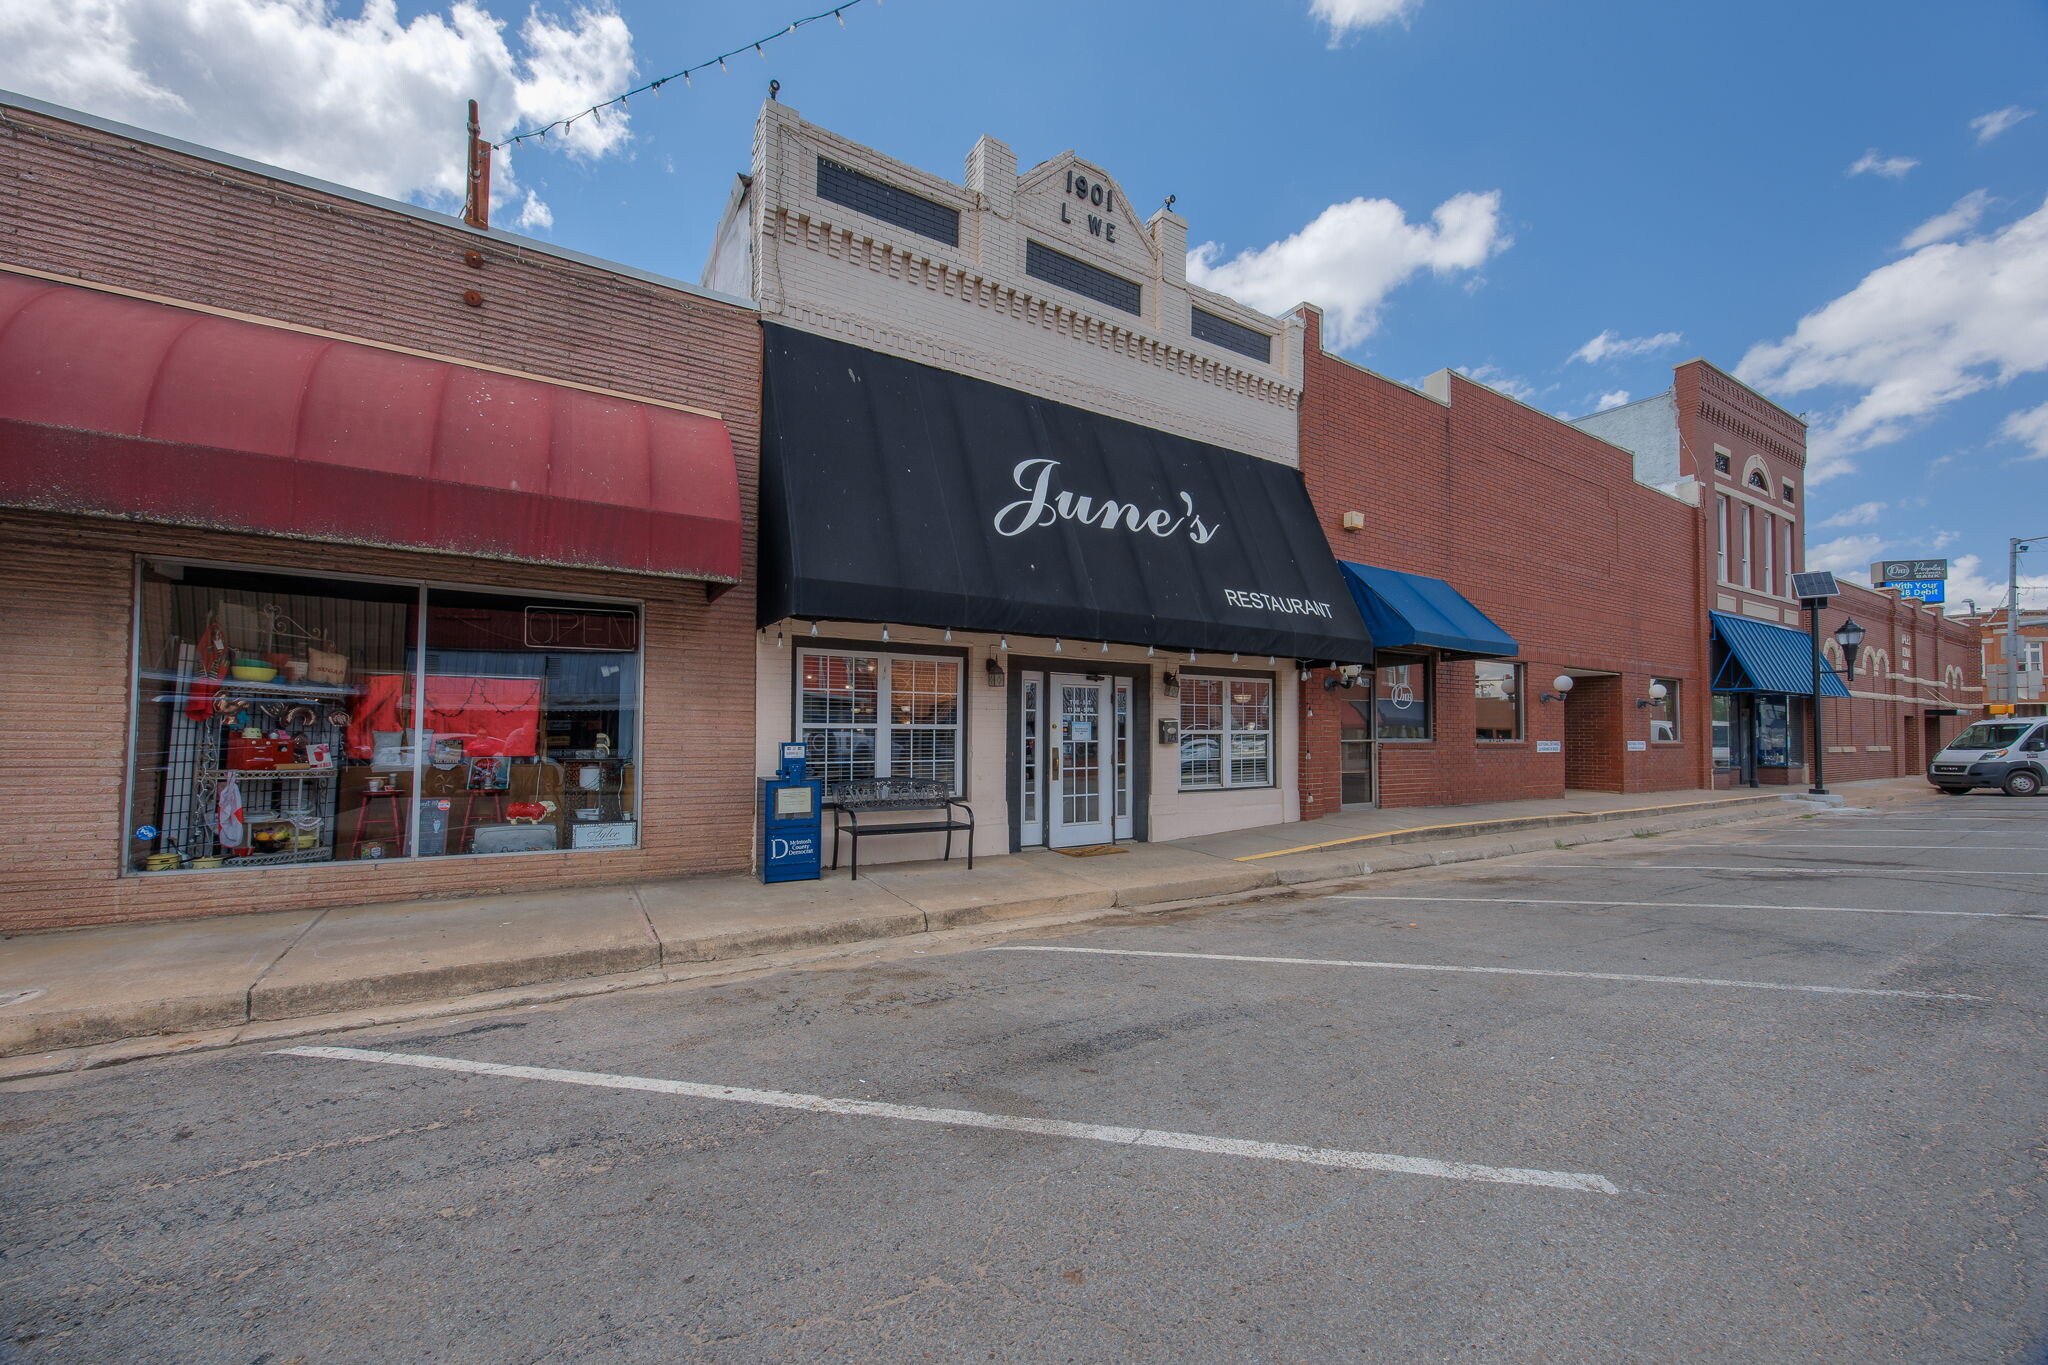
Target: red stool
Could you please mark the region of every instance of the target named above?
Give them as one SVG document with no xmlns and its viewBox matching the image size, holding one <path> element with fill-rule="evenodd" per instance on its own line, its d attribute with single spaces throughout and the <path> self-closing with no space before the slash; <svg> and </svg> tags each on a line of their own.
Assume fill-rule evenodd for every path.
<svg viewBox="0 0 2048 1365">
<path fill-rule="evenodd" d="M 350 860 L 359 859 L 361 846 L 371 838 L 373 826 L 382 826 L 377 832 L 378 839 L 388 838 L 394 845 L 394 856 L 404 856 L 406 841 L 406 816 L 408 809 L 395 798 L 408 798 L 410 793 L 397 790 L 372 791 L 364 790 L 361 794 L 356 827 L 350 850 Z M 379 807 L 376 803 L 378 798 L 394 798 L 389 804 Z"/>
</svg>

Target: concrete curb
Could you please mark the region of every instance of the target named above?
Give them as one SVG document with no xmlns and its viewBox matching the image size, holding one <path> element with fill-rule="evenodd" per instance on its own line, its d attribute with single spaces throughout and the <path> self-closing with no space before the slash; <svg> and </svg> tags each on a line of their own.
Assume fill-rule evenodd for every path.
<svg viewBox="0 0 2048 1365">
<path fill-rule="evenodd" d="M 1007 934 L 1035 922 L 1061 924 L 1315 894 L 1379 875 L 1796 814 L 1775 795 L 1724 802 L 1704 811 L 1641 818 L 1633 812 L 1488 822 L 1487 835 L 1514 829 L 1590 826 L 1556 836 L 1448 842 L 1440 849 L 1335 854 L 1326 862 L 1263 869 L 1256 863 L 1156 883 L 962 907 L 929 913 L 909 909 L 655 943 L 590 948 L 359 978 L 266 988 L 260 981 L 245 994 L 150 1002 L 118 1012 L 59 1011 L 0 1022 L 0 1081 L 99 1067 L 147 1057 L 604 993 L 700 976 L 707 965 L 748 971 L 772 964 L 760 960 L 998 924 Z"/>
</svg>

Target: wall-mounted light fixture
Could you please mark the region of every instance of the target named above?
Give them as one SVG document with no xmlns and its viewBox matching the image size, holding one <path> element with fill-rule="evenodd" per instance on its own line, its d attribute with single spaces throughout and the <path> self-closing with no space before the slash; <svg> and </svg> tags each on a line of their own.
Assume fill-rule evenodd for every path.
<svg viewBox="0 0 2048 1365">
<path fill-rule="evenodd" d="M 997 658 L 992 655 L 985 662 L 985 669 L 986 679 L 989 686 L 999 688 L 1005 685 L 1006 677 L 1005 671 Z"/>
<path fill-rule="evenodd" d="M 1342 529 L 1349 531 L 1355 531 L 1364 529 L 1364 514 L 1359 511 L 1347 511 L 1342 514 L 1341 523 Z"/>
<path fill-rule="evenodd" d="M 1161 677 L 1163 688 L 1168 697 L 1177 697 L 1179 688 L 1179 681 L 1178 674 L 1172 670 L 1166 670 Z"/>
<path fill-rule="evenodd" d="M 1323 679 L 1323 686 L 1326 691 L 1333 691 L 1339 688 L 1352 688 L 1357 686 L 1362 677 L 1363 669 L 1362 665 L 1344 665 Z"/>
<path fill-rule="evenodd" d="M 1539 702 L 1547 703 L 1553 700 L 1563 701 L 1574 686 L 1574 679 L 1569 675 L 1560 674 L 1553 679 L 1552 685 L 1556 692 L 1539 692 Z"/>
<path fill-rule="evenodd" d="M 1647 698 L 1636 699 L 1635 705 L 1638 709 L 1657 705 L 1663 702 L 1668 696 L 1668 688 L 1662 682 L 1654 682 L 1649 686 Z"/>
</svg>

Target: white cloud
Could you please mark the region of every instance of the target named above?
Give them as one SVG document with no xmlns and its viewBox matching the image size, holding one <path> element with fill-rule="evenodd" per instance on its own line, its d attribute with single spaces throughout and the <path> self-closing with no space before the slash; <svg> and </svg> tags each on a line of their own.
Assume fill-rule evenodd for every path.
<svg viewBox="0 0 2048 1365">
<path fill-rule="evenodd" d="M 1397 22 L 1405 24 L 1413 12 L 1420 6 L 1421 0 L 1310 0 L 1310 12 L 1313 18 L 1325 24 L 1330 31 L 1330 45 L 1334 47 L 1353 31 Z"/>
<path fill-rule="evenodd" d="M 1677 332 L 1664 332 L 1645 337 L 1623 338 L 1611 330 L 1604 330 L 1573 353 L 1566 362 L 1580 361 L 1596 363 L 1609 359 L 1641 356 L 1675 345 L 1682 341 L 1682 334 Z"/>
<path fill-rule="evenodd" d="M 1880 157 L 1875 149 L 1871 149 L 1846 169 L 1844 175 L 1851 176 L 1874 174 L 1887 178 L 1900 179 L 1921 163 L 1916 159 L 1902 156 L 1890 157 Z"/>
<path fill-rule="evenodd" d="M 1867 584 L 1869 563 L 1882 555 L 1886 542 L 1875 533 L 1842 537 L 1807 547 L 1804 563 L 1806 569 L 1812 571 L 1827 571 Z"/>
<path fill-rule="evenodd" d="M 1496 366 L 1489 364 L 1469 367 L 1453 367 L 1460 373 L 1473 380 L 1521 402 L 1530 404 L 1548 390 L 1537 388 L 1527 381 Z"/>
<path fill-rule="evenodd" d="M 367 191 L 447 208 L 459 206 L 463 190 L 463 130 L 468 98 L 478 98 L 485 136 L 498 137 L 578 111 L 629 86 L 633 72 L 632 36 L 624 20 L 607 7 L 577 7 L 563 20 L 532 8 L 508 43 L 505 22 L 470 0 L 401 23 L 393 0 L 366 0 L 356 18 L 331 13 L 326 0 L 43 0 L 0 8 L 0 86 Z M 524 148 L 560 148 L 587 159 L 618 151 L 628 141 L 628 116 L 616 110 Z M 494 201 L 510 204 L 521 199 L 508 148 L 493 158 Z M 522 225 L 546 225 L 548 208 L 529 192 L 519 217 Z"/>
<path fill-rule="evenodd" d="M 1895 440 L 1958 399 L 2026 374 L 2048 370 L 2048 203 L 1998 231 L 1957 243 L 1933 243 L 1867 274 L 1852 290 L 1801 319 L 1791 337 L 1752 346 L 1737 369 L 1738 378 L 1782 395 L 1829 387 L 1856 390 L 1848 402 L 1826 414 L 1810 433 L 1807 481 L 1812 485 L 1854 469 L 1852 453 Z"/>
<path fill-rule="evenodd" d="M 1629 403 L 1631 395 L 1625 390 L 1615 390 L 1599 395 L 1595 409 L 1596 412 L 1603 412 Z"/>
<path fill-rule="evenodd" d="M 553 211 L 532 192 L 528 191 L 515 220 L 517 226 L 528 231 L 552 229 L 554 221 Z"/>
<path fill-rule="evenodd" d="M 1923 222 L 1901 241 L 1899 250 L 1910 251 L 1935 242 L 1950 240 L 1974 228 L 1992 202 L 1989 192 L 1980 188 L 1958 200 L 1950 209 Z"/>
<path fill-rule="evenodd" d="M 2031 453 L 2023 458 L 2029 460 L 2048 459 L 2048 402 L 2034 408 L 2015 412 L 2006 417 L 1998 430 L 2001 437 L 2030 447 Z"/>
<path fill-rule="evenodd" d="M 1868 501 L 1840 511 L 1814 524 L 1815 529 L 1840 529 L 1874 524 L 1887 508 L 1887 504 L 1880 501 Z"/>
<path fill-rule="evenodd" d="M 2031 117 L 2035 111 L 2014 105 L 1991 112 L 1970 120 L 1969 126 L 1975 132 L 1979 145 L 1995 138 L 2026 118 Z"/>
<path fill-rule="evenodd" d="M 1940 551 L 1944 550 L 1961 538 L 1960 533 L 1952 530 L 1946 530 L 1936 533 L 1929 543 L 1934 551 Z"/>
<path fill-rule="evenodd" d="M 1424 269 L 1439 275 L 1474 269 L 1511 244 L 1500 224 L 1500 192 L 1456 194 L 1437 207 L 1428 223 L 1409 223 L 1402 209 L 1390 200 L 1357 198 L 1330 206 L 1294 235 L 1219 263 L 1220 245 L 1206 242 L 1188 252 L 1189 280 L 1275 314 L 1305 300 L 1324 307 L 1329 328 L 1327 343 L 1340 350 L 1358 344 L 1376 331 L 1380 306 L 1390 292 Z"/>
</svg>

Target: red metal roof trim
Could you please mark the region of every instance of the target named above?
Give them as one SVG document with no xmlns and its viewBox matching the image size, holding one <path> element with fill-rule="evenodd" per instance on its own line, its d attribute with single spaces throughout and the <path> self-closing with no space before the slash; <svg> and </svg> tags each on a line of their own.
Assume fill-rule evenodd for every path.
<svg viewBox="0 0 2048 1365">
<path fill-rule="evenodd" d="M 712 417 L 86 289 L 0 273 L 0 504 L 522 561 L 737 582 L 741 572 L 741 521 L 737 471 L 727 428 Z"/>
</svg>

